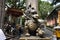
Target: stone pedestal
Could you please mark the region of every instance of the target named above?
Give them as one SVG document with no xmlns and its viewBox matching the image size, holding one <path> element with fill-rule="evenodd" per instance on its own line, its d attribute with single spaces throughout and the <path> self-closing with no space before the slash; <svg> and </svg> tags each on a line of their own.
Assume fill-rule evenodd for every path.
<svg viewBox="0 0 60 40">
<path fill-rule="evenodd" d="M 32 36 L 30 37 L 20 37 L 20 39 L 18 40 L 51 40 L 51 38 L 43 38 Z"/>
</svg>

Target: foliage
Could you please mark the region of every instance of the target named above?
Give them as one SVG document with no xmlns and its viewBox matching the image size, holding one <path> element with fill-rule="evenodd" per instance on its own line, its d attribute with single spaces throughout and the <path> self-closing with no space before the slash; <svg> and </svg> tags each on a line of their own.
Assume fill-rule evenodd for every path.
<svg viewBox="0 0 60 40">
<path fill-rule="evenodd" d="M 39 14 L 42 19 L 45 19 L 47 17 L 48 13 L 49 12 L 54 8 L 47 2 L 46 2 L 39 0 L 38 2 L 38 6 Z"/>
<path fill-rule="evenodd" d="M 5 3 L 9 8 L 9 6 L 13 8 L 19 8 L 17 9 L 21 8 L 25 8 L 24 7 L 25 0 L 21 1 L 22 0 L 6 0 L 6 3 Z"/>
</svg>

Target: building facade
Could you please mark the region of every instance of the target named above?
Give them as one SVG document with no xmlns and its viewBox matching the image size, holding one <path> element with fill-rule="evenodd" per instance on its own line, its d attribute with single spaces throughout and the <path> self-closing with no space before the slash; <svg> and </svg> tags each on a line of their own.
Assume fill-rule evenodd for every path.
<svg viewBox="0 0 60 40">
<path fill-rule="evenodd" d="M 60 6 L 57 6 L 50 14 L 47 18 L 47 24 L 50 25 L 55 26 L 53 25 L 57 26 L 55 25 L 60 25 Z"/>
</svg>

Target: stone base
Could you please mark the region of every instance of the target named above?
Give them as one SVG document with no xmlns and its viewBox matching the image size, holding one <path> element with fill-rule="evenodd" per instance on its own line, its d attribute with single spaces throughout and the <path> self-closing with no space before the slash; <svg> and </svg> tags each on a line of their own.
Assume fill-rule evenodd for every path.
<svg viewBox="0 0 60 40">
<path fill-rule="evenodd" d="M 51 38 L 43 38 L 32 36 L 30 37 L 20 37 L 20 39 L 18 40 L 51 40 Z"/>
</svg>

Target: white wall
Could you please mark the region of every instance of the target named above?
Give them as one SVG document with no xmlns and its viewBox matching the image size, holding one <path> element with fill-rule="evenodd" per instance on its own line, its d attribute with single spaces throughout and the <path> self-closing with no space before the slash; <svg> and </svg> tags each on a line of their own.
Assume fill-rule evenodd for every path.
<svg viewBox="0 0 60 40">
<path fill-rule="evenodd" d="M 51 3 L 52 3 L 53 0 L 42 0 L 40 1 L 45 1 Z"/>
</svg>

